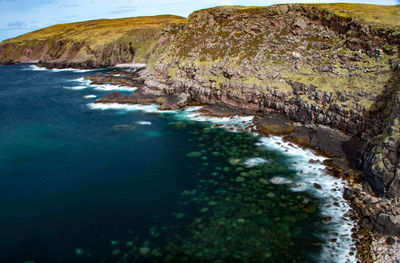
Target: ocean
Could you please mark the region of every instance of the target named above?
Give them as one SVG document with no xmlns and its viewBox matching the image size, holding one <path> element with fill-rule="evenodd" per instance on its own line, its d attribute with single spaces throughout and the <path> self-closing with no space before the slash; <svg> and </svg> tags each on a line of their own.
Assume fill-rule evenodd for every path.
<svg viewBox="0 0 400 263">
<path fill-rule="evenodd" d="M 252 116 L 229 118 L 214 118 L 203 116 L 197 112 L 200 107 L 190 107 L 182 110 L 162 112 L 154 105 L 93 104 L 96 100 L 114 90 L 129 94 L 134 88 L 110 85 L 92 85 L 83 78 L 96 72 L 85 70 L 46 70 L 30 64 L 0 66 L 0 262 L 34 262 L 38 263 L 85 262 L 355 262 L 355 243 L 351 236 L 355 222 L 350 219 L 348 205 L 342 197 L 344 182 L 327 174 L 322 163 L 323 157 L 274 137 L 266 138 L 241 130 L 251 123 Z"/>
</svg>

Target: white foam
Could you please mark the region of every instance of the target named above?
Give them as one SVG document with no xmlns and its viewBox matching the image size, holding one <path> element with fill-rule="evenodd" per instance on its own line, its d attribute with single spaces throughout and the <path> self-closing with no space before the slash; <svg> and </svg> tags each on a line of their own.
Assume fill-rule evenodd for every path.
<svg viewBox="0 0 400 263">
<path fill-rule="evenodd" d="M 68 68 L 64 68 L 62 69 L 52 69 L 49 71 L 55 72 L 59 72 L 70 71 L 76 73 L 80 73 L 96 71 L 103 70 L 101 69 L 82 69 Z"/>
<path fill-rule="evenodd" d="M 23 70 L 38 71 L 46 71 L 49 70 L 43 67 L 39 67 L 35 65 L 30 65 L 26 68 L 22 69 Z"/>
<path fill-rule="evenodd" d="M 73 68 L 57 69 L 56 68 L 52 69 L 48 69 L 44 67 L 40 67 L 36 65 L 30 65 L 26 68 L 22 69 L 23 70 L 40 71 L 58 72 L 69 71 L 77 73 L 82 73 L 86 72 L 102 70 L 103 69 L 77 69 Z"/>
<path fill-rule="evenodd" d="M 143 125 L 149 125 L 153 124 L 149 121 L 139 121 L 135 123 L 138 123 L 136 124 Z"/>
<path fill-rule="evenodd" d="M 218 124 L 239 124 L 243 122 L 249 122 L 255 117 L 253 116 L 238 116 L 226 117 L 222 117 L 206 116 L 201 113 L 193 111 L 195 112 L 192 113 L 187 115 L 188 118 L 194 120 L 204 122 L 210 122 Z"/>
<path fill-rule="evenodd" d="M 91 81 L 84 78 L 85 77 L 80 77 L 80 78 L 69 80 L 67 81 L 78 82 L 79 82 L 83 84 L 88 85 L 92 82 Z"/>
<path fill-rule="evenodd" d="M 274 149 L 283 152 L 294 160 L 291 166 L 297 171 L 297 176 L 293 179 L 293 191 L 310 191 L 322 201 L 322 212 L 323 216 L 333 218 L 328 222 L 323 222 L 329 230 L 329 234 L 325 234 L 321 237 L 327 241 L 327 245 L 323 247 L 320 262 L 336 262 L 344 263 L 351 262 L 356 262 L 356 255 L 350 255 L 351 249 L 355 247 L 355 243 L 351 236 L 352 232 L 352 228 L 356 226 L 355 222 L 351 221 L 347 216 L 350 210 L 348 203 L 343 198 L 343 193 L 345 182 L 342 180 L 331 176 L 326 172 L 325 167 L 321 162 L 327 158 L 314 154 L 311 150 L 303 149 L 299 147 L 283 141 L 282 138 L 273 136 L 269 138 L 261 138 L 258 145 L 262 145 L 269 149 Z M 279 181 L 282 182 L 292 182 L 290 179 L 281 177 Z M 316 163 L 309 163 L 311 159 L 320 161 Z M 321 189 L 315 187 L 316 183 Z M 336 242 L 330 241 L 337 238 Z"/>
<path fill-rule="evenodd" d="M 80 90 L 88 88 L 87 86 L 74 86 L 72 87 L 64 87 L 65 89 L 74 90 Z"/>
<path fill-rule="evenodd" d="M 83 97 L 87 99 L 95 98 L 98 96 L 94 95 L 87 95 Z"/>
<path fill-rule="evenodd" d="M 95 90 L 102 91 L 128 91 L 132 92 L 136 90 L 138 88 L 134 87 L 123 86 L 108 84 L 104 84 L 102 85 L 90 85 L 91 88 L 92 86 Z"/>
<path fill-rule="evenodd" d="M 313 151 L 305 149 L 284 141 L 279 137 L 274 136 L 267 138 L 261 138 L 257 145 L 283 152 L 288 157 L 293 159 L 291 167 L 298 172 L 295 178 L 287 178 L 278 176 L 271 179 L 271 182 L 275 184 L 291 184 L 292 191 L 306 191 L 311 192 L 322 201 L 322 215 L 331 218 L 331 221 L 323 222 L 329 231 L 327 234 L 322 234 L 321 238 L 327 242 L 323 248 L 319 262 L 336 262 L 341 263 L 356 262 L 356 256 L 349 254 L 355 246 L 355 242 L 352 238 L 352 228 L 356 226 L 356 223 L 348 218 L 350 208 L 347 202 L 343 198 L 343 191 L 346 183 L 342 180 L 331 176 L 326 172 L 325 167 L 322 163 L 326 158 L 321 156 L 316 155 Z M 89 104 L 90 108 L 103 110 L 110 109 L 115 109 L 129 111 L 134 111 L 139 110 L 149 112 L 168 112 L 175 113 L 177 118 L 184 118 L 199 121 L 206 121 L 222 125 L 225 127 L 233 127 L 229 125 L 236 125 L 243 128 L 252 124 L 253 116 L 248 116 L 222 117 L 224 118 L 204 116 L 197 111 L 202 107 L 189 107 L 183 110 L 175 111 L 158 111 L 156 105 L 134 105 L 112 104 Z M 249 165 L 259 165 L 268 160 L 257 158 L 251 158 L 247 160 Z M 317 160 L 318 162 L 309 163 L 310 160 Z M 314 186 L 321 185 L 321 189 Z M 334 239 L 338 240 L 336 242 L 330 241 Z"/>
<path fill-rule="evenodd" d="M 162 112 L 160 110 L 159 112 L 157 105 L 151 104 L 147 105 L 133 104 L 129 104 L 109 103 L 89 103 L 91 104 L 87 104 L 91 109 L 106 110 L 113 110 L 134 111 L 142 111 L 150 113 Z"/>
<path fill-rule="evenodd" d="M 264 164 L 268 162 L 269 161 L 262 158 L 257 157 L 255 158 L 250 158 L 248 159 L 244 162 L 245 166 L 250 167 L 248 168 L 258 166 L 262 164 Z"/>
<path fill-rule="evenodd" d="M 271 177 L 270 182 L 273 184 L 292 184 L 293 182 L 293 181 L 287 178 L 276 176 L 272 178 Z"/>
</svg>

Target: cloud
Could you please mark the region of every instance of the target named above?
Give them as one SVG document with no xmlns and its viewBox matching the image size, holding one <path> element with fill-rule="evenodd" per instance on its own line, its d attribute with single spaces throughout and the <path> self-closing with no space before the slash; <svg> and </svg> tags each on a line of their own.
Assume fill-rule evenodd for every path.
<svg viewBox="0 0 400 263">
<path fill-rule="evenodd" d="M 122 7 L 117 7 L 116 10 L 114 10 L 107 13 L 109 14 L 118 14 L 127 13 L 131 13 L 137 10 L 137 8 L 132 6 L 120 6 Z"/>
<path fill-rule="evenodd" d="M 58 7 L 61 9 L 62 8 L 72 8 L 79 7 L 79 5 L 77 4 L 66 4 Z"/>
<path fill-rule="evenodd" d="M 12 22 L 7 24 L 7 27 L 17 27 L 21 28 L 22 27 L 26 27 L 26 23 L 25 22 L 17 21 L 16 22 Z"/>
</svg>

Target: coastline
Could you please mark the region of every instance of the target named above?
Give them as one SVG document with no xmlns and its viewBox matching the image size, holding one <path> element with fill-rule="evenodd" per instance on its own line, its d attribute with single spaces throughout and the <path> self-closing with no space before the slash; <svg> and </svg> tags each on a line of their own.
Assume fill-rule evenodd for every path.
<svg viewBox="0 0 400 263">
<path fill-rule="evenodd" d="M 362 262 L 374 262 L 379 259 L 379 262 L 394 262 L 396 254 L 389 254 L 389 252 L 398 251 L 399 247 L 399 242 L 389 245 L 387 241 L 387 237 L 381 237 L 363 229 L 362 220 L 363 216 L 360 213 L 360 207 L 354 201 L 354 197 L 346 198 L 346 188 L 344 185 L 344 199 L 353 199 L 353 202 L 349 201 L 349 203 L 357 214 L 357 218 L 354 218 L 358 225 L 358 229 L 353 228 L 353 238 L 356 238 L 357 254 L 358 259 Z M 147 104 L 156 102 L 160 106 L 164 106 L 164 111 L 180 109 L 188 105 L 206 105 L 201 103 L 191 102 L 184 106 L 181 106 L 180 101 L 175 99 L 166 104 L 164 103 L 169 100 L 160 100 L 160 97 L 166 96 L 161 93 L 153 88 L 149 90 L 144 81 L 140 81 L 142 86 L 138 88 L 136 92 L 140 95 L 138 99 Z M 273 136 L 279 135 L 287 141 L 295 144 L 304 149 L 310 149 L 315 152 L 320 156 L 331 157 L 330 155 L 314 147 L 308 146 L 289 136 L 284 126 L 282 131 L 278 124 L 278 132 L 263 133 L 256 128 L 261 118 L 259 113 L 253 112 L 258 122 L 254 122 L 247 130 L 251 132 L 255 132 L 263 136 Z M 347 173 L 344 175 L 343 167 L 339 167 L 335 164 L 331 162 L 323 162 L 327 168 L 327 172 L 334 177 L 338 177 L 347 181 L 350 190 L 364 195 L 364 200 L 371 198 L 360 189 L 362 189 L 360 178 L 356 177 L 357 181 L 353 179 L 354 173 L 350 175 Z M 252 112 L 246 109 L 234 108 L 236 106 L 224 105 L 230 109 L 223 109 L 219 112 L 217 107 L 213 109 L 212 104 L 202 111 L 202 114 L 207 114 L 211 117 L 224 117 L 240 115 L 247 115 Z M 113 103 L 122 99 L 121 104 L 125 105 L 125 107 L 129 107 L 129 102 L 125 101 L 128 96 L 121 96 L 114 92 L 98 100 L 96 103 Z M 95 83 L 100 86 L 104 79 L 104 74 L 99 73 L 94 76 L 89 77 L 83 80 L 86 84 Z M 110 74 L 113 85 L 120 85 L 123 78 L 114 72 Z M 318 126 L 306 124 L 295 124 L 296 127 L 307 126 L 311 131 Z M 136 72 L 131 73 L 126 73 L 132 78 L 143 78 Z M 148 112 L 157 112 L 159 109 L 149 106 Z M 142 110 L 146 110 L 146 106 L 142 104 Z M 234 110 L 230 115 L 229 110 Z M 140 93 L 143 89 L 145 92 Z M 175 96 L 169 94 L 167 96 Z"/>
<path fill-rule="evenodd" d="M 77 28 L 75 23 L 66 24 L 54 32 L 54 26 L 0 42 L 0 65 L 35 62 L 44 69 L 31 64 L 25 70 L 49 70 L 53 72 L 71 71 L 76 73 L 93 72 L 93 76 L 78 80 L 79 86 L 62 87 L 69 90 L 80 90 L 88 88 L 110 93 L 103 97 L 90 94 L 85 99 L 98 100 L 89 107 L 100 109 L 140 110 L 150 112 L 171 112 L 182 111 L 193 106 L 203 106 L 199 111 L 190 113 L 192 118 L 229 120 L 234 116 L 254 116 L 251 124 L 225 126 L 230 131 L 245 131 L 272 139 L 279 135 L 280 144 L 307 149 L 324 159 L 309 166 L 323 165 L 331 176 L 347 182 L 340 190 L 352 209 L 351 215 L 358 227 L 353 229 L 360 262 L 400 262 L 400 55 L 399 6 L 388 6 L 340 3 L 342 4 L 285 4 L 261 7 L 222 6 L 195 11 L 186 18 L 174 16 L 164 16 L 128 18 L 135 23 L 120 24 L 121 20 L 109 20 L 98 30 L 93 31 L 84 26 Z M 216 122 L 215 127 L 225 127 L 224 123 Z M 317 183 L 314 187 L 317 191 L 321 185 Z"/>
<path fill-rule="evenodd" d="M 232 108 L 227 105 L 224 106 L 229 108 L 221 109 L 221 105 L 205 105 L 203 103 L 203 109 L 197 111 L 204 117 L 203 120 L 210 120 L 210 118 L 221 119 L 221 118 L 229 120 L 235 116 L 247 116 L 252 113 L 249 111 L 243 111 L 239 109 Z M 152 105 L 135 104 L 112 102 L 104 102 L 104 97 L 93 104 L 90 105 L 92 109 L 123 109 L 127 110 L 130 108 L 136 110 L 142 110 L 148 112 L 172 112 L 172 109 L 163 111 Z M 274 135 L 272 134 L 268 134 L 258 129 L 260 118 L 257 117 L 257 113 L 253 112 L 254 119 L 255 121 L 252 120 L 252 124 L 244 128 L 240 128 L 239 131 L 247 130 L 249 132 L 268 138 Z M 327 155 L 317 151 L 311 147 L 305 147 L 304 145 L 294 146 L 290 140 L 283 140 L 286 137 L 282 136 L 274 138 L 281 138 L 282 141 L 278 144 L 285 143 L 291 147 L 294 147 L 305 150 L 309 149 L 314 152 L 323 159 L 327 159 Z M 320 164 L 327 168 L 326 171 L 332 178 L 338 178 L 338 174 L 329 172 L 338 168 L 333 166 L 329 167 L 329 162 L 325 162 L 321 160 Z M 90 80 L 98 85 L 105 80 L 104 76 L 97 75 L 88 77 L 85 81 Z M 118 77 L 113 76 L 114 80 L 114 85 L 119 85 Z M 155 95 L 151 93 L 146 96 L 145 95 L 141 97 L 142 100 L 149 99 L 149 95 Z M 237 131 L 237 128 L 233 127 L 229 127 L 228 130 L 233 131 Z M 151 97 L 150 100 L 156 103 L 157 98 Z M 314 185 L 316 189 L 320 187 L 319 183 Z M 193 102 L 189 105 L 198 105 L 198 103 Z M 216 124 L 216 127 L 221 127 L 220 124 Z M 344 184 L 342 191 L 344 191 L 344 187 L 348 187 Z M 356 233 L 353 226 L 353 234 Z M 356 253 L 351 252 L 350 256 Z M 347 178 L 339 177 L 341 179 L 345 179 Z M 218 106 L 220 111 L 218 113 Z M 281 144 L 279 147 L 282 148 Z M 108 84 L 109 79 L 107 79 Z M 140 87 L 138 91 L 140 91 Z M 158 103 L 159 107 L 160 103 Z"/>
<path fill-rule="evenodd" d="M 314 133 L 316 129 L 323 131 L 318 138 L 337 138 L 330 133 L 346 136 L 344 133 L 322 125 L 313 125 L 296 122 L 293 121 L 283 115 L 269 115 L 279 117 L 274 119 L 284 118 L 284 120 L 278 120 L 275 126 L 275 131 L 263 131 L 257 128 L 260 124 L 261 116 L 257 112 L 226 104 L 222 106 L 217 104 L 210 104 L 201 110 L 202 114 L 205 114 L 211 117 L 222 117 L 251 114 L 256 116 L 255 121 L 247 130 L 258 134 L 262 136 L 274 136 L 278 135 L 290 142 L 304 149 L 309 149 L 315 152 L 319 155 L 329 158 L 323 163 L 327 167 L 327 171 L 332 177 L 340 178 L 347 181 L 348 185 L 343 190 L 345 199 L 347 199 L 356 215 L 354 219 L 357 223 L 358 227 L 353 229 L 353 236 L 356 240 L 357 254 L 358 259 L 362 262 L 374 262 L 379 258 L 386 258 L 381 262 L 392 262 L 396 259 L 396 254 L 387 254 L 388 251 L 397 251 L 400 247 L 399 243 L 388 245 L 386 242 L 387 236 L 380 237 L 379 233 L 375 234 L 369 230 L 363 229 L 362 221 L 364 217 L 360 210 L 365 204 L 354 197 L 350 198 L 345 195 L 346 188 L 356 192 L 364 194 L 364 200 L 374 197 L 365 193 L 362 186 L 363 180 L 360 175 L 360 171 L 356 169 L 357 164 L 351 164 L 337 161 L 343 156 L 336 156 L 336 162 L 331 153 L 326 151 L 332 149 L 332 144 L 337 144 L 341 145 L 343 141 L 337 141 L 333 140 L 324 147 L 325 151 L 320 148 L 318 143 L 311 145 L 304 142 L 304 131 L 295 133 L 296 137 L 291 136 L 295 128 L 288 133 L 287 124 L 291 122 L 294 127 L 306 128 L 309 134 Z M 172 109 L 179 109 L 184 102 L 177 100 L 169 99 L 175 103 L 165 103 L 169 100 L 160 100 L 161 95 L 158 93 L 156 88 L 150 89 L 145 84 L 141 87 L 147 91 L 142 93 L 136 92 L 139 96 L 130 101 L 128 97 L 120 96 L 114 93 L 99 100 L 100 103 L 114 102 L 125 104 L 137 102 L 146 103 L 152 102 L 160 105 L 160 108 L 165 110 Z M 356 146 L 361 141 L 355 141 L 346 149 L 355 150 L 352 147 Z M 199 103 L 191 101 L 188 105 L 199 105 Z M 166 96 L 173 96 L 175 95 L 167 92 Z M 344 137 L 344 141 L 352 137 Z M 349 152 L 350 156 L 354 155 L 354 152 Z M 376 203 L 381 201 L 377 198 Z M 135 76 L 140 78 L 140 74 Z M 343 152 L 339 154 L 349 154 Z M 118 84 L 117 78 L 115 83 Z"/>
</svg>

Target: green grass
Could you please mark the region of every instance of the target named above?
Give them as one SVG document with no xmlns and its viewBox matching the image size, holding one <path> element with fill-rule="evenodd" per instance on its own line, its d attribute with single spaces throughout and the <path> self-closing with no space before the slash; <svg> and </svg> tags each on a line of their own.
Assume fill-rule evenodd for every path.
<svg viewBox="0 0 400 263">
<path fill-rule="evenodd" d="M 151 16 L 116 19 L 105 19 L 56 25 L 22 35 L 18 37 L 6 40 L 0 43 L 0 49 L 4 50 L 2 60 L 6 62 L 18 61 L 22 57 L 26 50 L 32 50 L 32 54 L 30 59 L 37 60 L 42 59 L 43 53 L 51 59 L 78 62 L 99 59 L 106 61 L 110 64 L 121 63 L 126 63 L 132 61 L 132 52 L 129 50 L 134 50 L 135 57 L 135 61 L 140 62 L 144 62 L 158 40 L 163 28 L 169 24 L 175 24 L 185 22 L 186 18 L 170 15 L 163 15 L 159 16 Z"/>
<path fill-rule="evenodd" d="M 337 3 L 333 4 L 312 4 L 324 8 L 338 15 L 345 17 L 353 18 L 359 20 L 369 23 L 376 24 L 381 24 L 389 26 L 400 26 L 400 5 L 395 5 L 389 6 L 383 5 L 361 4 Z"/>
<path fill-rule="evenodd" d="M 51 38 L 66 39 L 70 39 L 78 41 L 89 40 L 100 44 L 105 41 L 110 42 L 119 38 L 128 32 L 140 29 L 155 29 L 170 23 L 184 22 L 186 18 L 170 15 L 164 15 L 160 16 L 155 16 L 139 17 L 116 19 L 106 19 L 64 24 L 59 24 L 25 34 L 18 37 L 3 41 L 2 43 L 16 43 L 31 40 L 45 40 Z"/>
</svg>

